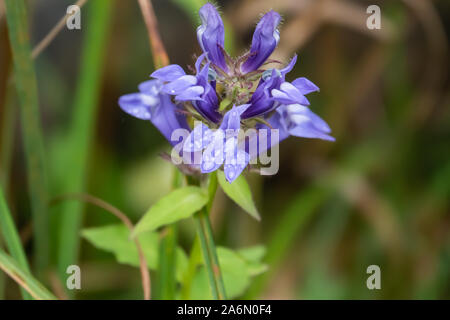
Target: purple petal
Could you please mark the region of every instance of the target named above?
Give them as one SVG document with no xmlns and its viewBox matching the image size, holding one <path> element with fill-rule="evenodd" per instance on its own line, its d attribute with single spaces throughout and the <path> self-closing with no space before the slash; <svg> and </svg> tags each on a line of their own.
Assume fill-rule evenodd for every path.
<svg viewBox="0 0 450 320">
<path fill-rule="evenodd" d="M 224 166 L 224 172 L 227 180 L 231 183 L 239 176 L 248 164 L 250 159 L 249 154 L 242 149 L 238 149 L 237 139 L 238 138 L 234 137 L 227 140 L 225 147 L 226 156 Z"/>
<path fill-rule="evenodd" d="M 207 56 L 208 54 L 206 53 L 204 53 L 198 57 L 195 64 L 195 68 L 198 75 L 199 74 L 201 70 L 201 65 L 204 60 Z"/>
<path fill-rule="evenodd" d="M 192 86 L 185 90 L 180 94 L 175 97 L 176 100 L 181 101 L 187 101 L 198 100 L 202 100 L 201 96 L 204 92 L 204 88 L 200 86 Z"/>
<path fill-rule="evenodd" d="M 298 78 L 291 83 L 304 95 L 308 94 L 309 93 L 315 92 L 320 90 L 316 85 L 306 78 L 302 77 L 303 78 Z"/>
<path fill-rule="evenodd" d="M 185 116 L 177 112 L 177 108 L 175 104 L 171 101 L 170 96 L 165 94 L 160 94 L 160 103 L 152 112 L 151 121 L 172 145 L 179 143 L 170 139 L 174 130 L 179 129 L 187 129 L 189 128 L 187 124 Z"/>
<path fill-rule="evenodd" d="M 157 70 L 151 74 L 151 77 L 167 82 L 169 81 L 173 81 L 187 74 L 185 72 L 179 65 L 170 65 L 165 67 L 164 67 Z"/>
<path fill-rule="evenodd" d="M 145 94 L 137 93 L 129 94 L 119 97 L 119 105 L 123 111 L 137 118 L 144 120 L 150 120 L 151 118 L 150 108 L 149 104 L 144 103 L 144 99 L 142 98 Z M 158 98 L 153 97 L 148 95 L 148 102 L 152 102 L 156 106 L 159 102 Z"/>
<path fill-rule="evenodd" d="M 294 55 L 294 56 L 289 63 L 289 64 L 282 69 L 280 71 L 283 76 L 283 77 L 293 69 L 297 61 L 298 56 L 296 55 Z"/>
<path fill-rule="evenodd" d="M 245 105 L 235 106 L 225 114 L 222 123 L 220 127 L 221 130 L 236 130 L 240 129 L 240 126 L 241 116 L 250 106 L 250 104 L 243 104 Z"/>
<path fill-rule="evenodd" d="M 311 119 L 315 127 L 319 128 L 318 129 L 327 133 L 328 133 L 332 132 L 329 126 L 324 120 L 314 113 L 307 107 L 301 105 L 295 104 L 293 105 L 288 105 L 286 108 L 287 112 L 293 117 L 297 114 L 306 116 Z M 293 118 L 295 121 L 295 117 Z"/>
<path fill-rule="evenodd" d="M 209 173 L 214 171 L 218 169 L 223 164 L 224 158 L 224 132 L 221 130 L 217 130 L 214 134 L 211 142 L 204 151 L 202 155 L 201 172 L 204 173 Z"/>
<path fill-rule="evenodd" d="M 208 53 L 208 59 L 213 63 L 225 71 L 229 70 L 228 69 L 221 47 L 224 47 L 224 28 L 222 20 L 216 9 L 211 3 L 207 3 L 200 9 L 199 13 L 202 23 L 203 24 L 197 28 L 197 37 L 203 52 Z"/>
<path fill-rule="evenodd" d="M 194 76 L 190 75 L 185 75 L 175 80 L 164 85 L 162 89 L 165 93 L 173 95 L 177 95 L 183 93 L 183 91 L 196 84 L 198 79 Z"/>
<path fill-rule="evenodd" d="M 192 153 L 193 152 L 197 152 L 202 150 L 212 143 L 213 136 L 213 131 L 208 128 L 205 124 L 201 123 L 194 128 L 185 141 L 183 147 L 183 151 Z"/>
<path fill-rule="evenodd" d="M 271 97 L 271 91 L 276 88 L 279 88 L 284 79 L 280 76 L 279 71 L 274 68 L 270 77 L 263 81 L 261 81 L 251 99 L 251 107 L 248 108 L 242 116 L 242 118 L 250 118 L 255 116 L 264 114 L 272 110 L 275 106 L 274 101 Z"/>
<path fill-rule="evenodd" d="M 138 87 L 140 92 L 145 93 L 149 95 L 156 96 L 160 93 L 162 86 L 162 82 L 159 80 L 147 80 L 149 81 L 142 82 Z"/>
<path fill-rule="evenodd" d="M 297 103 L 303 105 L 310 105 L 309 101 L 306 98 L 294 85 L 288 82 L 283 82 L 280 87 L 280 90 L 276 89 L 272 89 L 272 95 L 275 101 L 277 101 L 283 104 L 295 104 Z"/>
<path fill-rule="evenodd" d="M 277 109 L 277 111 L 281 116 L 280 121 L 290 134 L 298 137 L 313 138 L 317 138 L 330 141 L 335 141 L 335 139 L 327 134 L 330 132 L 329 127 L 322 119 L 309 110 L 305 110 L 306 107 L 302 106 L 296 107 L 298 106 L 282 106 Z"/>
<path fill-rule="evenodd" d="M 272 10 L 265 14 L 260 21 L 257 26 L 253 36 L 252 43 L 250 51 L 251 55 L 241 67 L 242 71 L 246 73 L 256 70 L 263 64 L 272 53 L 278 44 L 280 37 L 279 32 L 277 28 L 281 20 L 281 16 L 276 12 Z"/>
</svg>

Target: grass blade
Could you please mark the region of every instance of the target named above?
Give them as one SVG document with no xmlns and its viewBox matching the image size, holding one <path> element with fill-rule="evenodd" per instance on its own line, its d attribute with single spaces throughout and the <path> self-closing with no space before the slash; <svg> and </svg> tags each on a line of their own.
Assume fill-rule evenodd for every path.
<svg viewBox="0 0 450 320">
<path fill-rule="evenodd" d="M 13 56 L 15 81 L 21 108 L 21 117 L 27 167 L 29 189 L 31 197 L 31 206 L 33 215 L 34 237 L 34 241 L 35 249 L 34 253 L 35 267 L 39 274 L 48 265 L 49 255 L 48 226 L 47 179 L 45 167 L 43 134 L 41 129 L 36 78 L 29 41 L 28 25 L 25 4 L 23 0 L 5 0 L 9 38 Z"/>
<path fill-rule="evenodd" d="M 26 272 L 30 272 L 29 266 L 17 231 L 15 227 L 13 219 L 11 215 L 4 196 L 2 189 L 0 187 L 0 229 L 2 237 L 5 241 L 6 246 L 11 254 L 17 262 L 20 267 Z M 27 300 L 31 299 L 31 295 L 30 295 L 22 288 L 22 296 Z"/>
<path fill-rule="evenodd" d="M 90 144 L 94 132 L 94 128 L 100 91 L 102 68 L 105 56 L 109 25 L 113 3 L 109 0 L 98 0 L 87 3 L 87 22 L 83 27 L 87 30 L 83 45 L 81 69 L 75 98 L 73 120 L 65 143 L 69 148 L 66 153 L 66 163 L 70 165 L 70 170 L 64 171 L 62 193 L 84 192 L 84 188 L 88 163 Z M 78 254 L 79 240 L 79 232 L 82 220 L 82 213 L 83 205 L 77 202 L 66 202 L 62 209 L 63 213 L 59 228 L 58 269 L 62 277 L 66 276 L 65 272 L 68 265 L 76 263 Z"/>
<path fill-rule="evenodd" d="M 0 268 L 9 276 L 15 281 L 34 298 L 38 300 L 57 300 L 57 298 L 50 292 L 39 282 L 31 275 L 26 271 L 24 271 L 12 257 L 8 255 L 2 250 L 0 250 Z"/>
</svg>

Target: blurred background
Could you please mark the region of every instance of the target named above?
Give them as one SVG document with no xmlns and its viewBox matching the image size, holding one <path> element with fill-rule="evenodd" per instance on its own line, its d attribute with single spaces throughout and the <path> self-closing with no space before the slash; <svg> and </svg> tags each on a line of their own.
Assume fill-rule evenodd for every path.
<svg viewBox="0 0 450 320">
<path fill-rule="evenodd" d="M 226 24 L 226 49 L 236 57 L 249 48 L 254 28 L 261 14 L 273 9 L 282 14 L 281 41 L 272 58 L 287 62 L 297 52 L 300 61 L 287 78 L 307 77 L 322 89 L 309 97 L 312 109 L 330 124 L 336 143 L 290 137 L 280 145 L 280 171 L 273 177 L 246 174 L 263 221 L 255 221 L 219 191 L 213 207 L 212 220 L 217 244 L 233 248 L 264 244 L 266 272 L 254 277 L 237 298 L 300 299 L 450 299 L 450 107 L 448 37 L 450 30 L 450 2 L 445 0 L 233 0 L 217 2 Z M 116 105 L 119 96 L 135 91 L 154 69 L 146 29 L 136 0 L 109 1 L 108 10 L 95 3 L 102 0 L 89 0 L 81 11 L 81 30 L 63 30 L 35 60 L 50 199 L 64 192 L 83 191 L 101 198 L 123 210 L 134 223 L 158 199 L 170 191 L 173 172 L 172 165 L 158 156 L 160 152 L 169 150 L 168 143 L 151 124 L 128 116 Z M 0 178 L 29 260 L 34 258 L 30 205 L 17 97 L 10 84 L 11 58 L 3 5 L 0 0 Z M 76 299 L 141 299 L 140 276 L 137 268 L 117 263 L 113 254 L 99 250 L 84 239 L 79 238 L 79 264 L 83 273 L 83 289 L 76 292 Z M 171 61 L 186 68 L 201 51 L 196 41 L 197 11 L 204 0 L 153 0 L 161 34 Z M 62 230 L 60 224 L 65 210 L 82 211 L 82 218 L 64 226 L 75 230 L 117 223 L 115 218 L 92 206 L 65 206 L 57 203 L 50 210 L 50 265 L 40 279 L 61 296 L 65 294 L 56 271 Z M 35 0 L 27 2 L 32 46 L 36 45 L 66 12 L 69 0 Z M 178 243 L 188 252 L 195 232 L 192 222 L 188 220 L 179 225 Z M 380 30 L 368 30 L 366 7 L 377 4 L 382 14 Z M 368 265 L 379 265 L 381 270 L 381 290 L 367 290 Z M 8 299 L 19 298 L 20 294 L 15 283 L 1 275 L 0 297 Z"/>
</svg>

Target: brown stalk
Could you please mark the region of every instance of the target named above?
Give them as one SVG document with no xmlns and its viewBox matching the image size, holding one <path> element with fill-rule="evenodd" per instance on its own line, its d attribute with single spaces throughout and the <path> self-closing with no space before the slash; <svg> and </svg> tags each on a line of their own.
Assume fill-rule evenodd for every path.
<svg viewBox="0 0 450 320">
<path fill-rule="evenodd" d="M 169 59 L 163 43 L 159 34 L 156 16 L 155 15 L 152 4 L 150 0 L 138 0 L 143 17 L 146 25 L 150 43 L 152 53 L 155 66 L 156 69 L 169 65 Z"/>
<path fill-rule="evenodd" d="M 108 203 L 102 200 L 91 195 L 85 194 L 66 194 L 57 197 L 52 200 L 51 204 L 64 200 L 76 200 L 92 204 L 103 209 L 108 212 L 112 214 L 122 221 L 127 227 L 131 231 L 133 230 L 134 226 L 130 219 L 121 211 L 115 207 Z M 141 246 L 137 237 L 134 240 L 138 252 L 140 265 L 140 269 L 145 300 L 150 300 L 151 294 L 151 285 L 150 276 L 144 254 Z"/>
<path fill-rule="evenodd" d="M 32 58 L 34 59 L 55 39 L 58 34 L 64 27 L 68 18 L 72 15 L 70 14 L 66 14 L 65 16 L 60 19 L 60 20 L 51 30 L 34 48 L 32 52 Z M 81 8 L 87 1 L 88 0 L 79 0 L 74 4 Z"/>
</svg>

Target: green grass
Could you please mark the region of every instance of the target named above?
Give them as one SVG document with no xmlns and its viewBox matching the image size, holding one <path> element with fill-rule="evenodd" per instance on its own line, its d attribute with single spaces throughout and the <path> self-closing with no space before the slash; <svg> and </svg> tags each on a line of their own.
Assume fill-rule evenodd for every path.
<svg viewBox="0 0 450 320">
<path fill-rule="evenodd" d="M 21 119 L 27 167 L 27 175 L 33 218 L 34 244 L 35 248 L 34 255 L 35 268 L 39 275 L 47 266 L 49 261 L 48 202 L 47 178 L 43 135 L 41 128 L 36 76 L 30 49 L 28 26 L 28 20 L 24 0 L 5 0 L 6 14 L 10 43 L 12 51 L 14 66 L 14 78 L 21 109 Z"/>
<path fill-rule="evenodd" d="M 86 17 L 82 25 L 85 30 L 79 78 L 74 100 L 72 120 L 66 137 L 63 142 L 65 146 L 64 151 L 63 163 L 59 163 L 61 171 L 56 174 L 62 183 L 62 187 L 58 192 L 65 193 L 81 192 L 85 191 L 85 185 L 89 163 L 89 157 L 96 124 L 101 85 L 101 80 L 103 68 L 103 63 L 106 57 L 106 51 L 113 1 L 107 0 L 90 1 L 86 7 Z M 61 218 L 58 230 L 59 237 L 57 254 L 58 258 L 58 268 L 60 275 L 64 280 L 67 266 L 76 263 L 78 258 L 79 232 L 82 221 L 82 211 L 84 206 L 77 202 L 66 202 L 61 210 Z"/>
<path fill-rule="evenodd" d="M 2 190 L 0 187 L 0 227 L 1 235 L 5 242 L 6 246 L 14 259 L 15 259 L 20 267 L 26 272 L 30 272 L 30 270 L 23 247 L 22 246 L 21 242 L 12 217 Z M 22 295 L 24 299 L 31 299 L 31 295 L 22 288 Z"/>
</svg>

